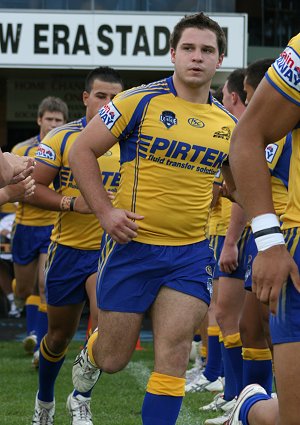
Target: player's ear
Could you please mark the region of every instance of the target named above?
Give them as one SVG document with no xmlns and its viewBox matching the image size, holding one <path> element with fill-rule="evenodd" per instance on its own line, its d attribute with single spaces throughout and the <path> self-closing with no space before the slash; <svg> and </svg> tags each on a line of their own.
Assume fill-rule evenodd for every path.
<svg viewBox="0 0 300 425">
<path fill-rule="evenodd" d="M 87 106 L 87 101 L 89 97 L 90 94 L 88 93 L 90 92 L 84 91 L 82 95 L 82 99 L 85 106 Z"/>
</svg>

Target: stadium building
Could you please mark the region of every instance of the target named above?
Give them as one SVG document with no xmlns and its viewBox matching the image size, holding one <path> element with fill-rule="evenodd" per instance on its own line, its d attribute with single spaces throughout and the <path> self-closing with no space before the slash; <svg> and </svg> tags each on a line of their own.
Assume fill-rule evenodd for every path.
<svg viewBox="0 0 300 425">
<path fill-rule="evenodd" d="M 185 14 L 202 10 L 220 23 L 227 35 L 228 42 L 226 56 L 221 70 L 217 72 L 213 82 L 214 87 L 219 87 L 233 69 L 240 68 L 257 59 L 264 57 L 276 57 L 292 36 L 298 32 L 297 21 L 300 10 L 300 3 L 292 0 L 254 0 L 250 2 L 242 0 L 0 0 L 0 82 L 2 95 L 0 101 L 0 144 L 3 150 L 10 150 L 14 144 L 29 137 L 37 131 L 36 122 L 37 107 L 42 98 L 48 95 L 58 96 L 65 100 L 70 110 L 70 120 L 84 114 L 81 97 L 85 75 L 89 69 L 102 65 L 112 66 L 120 71 L 128 87 L 145 83 L 168 76 L 172 71 L 168 45 L 169 34 L 177 20 Z"/>
</svg>

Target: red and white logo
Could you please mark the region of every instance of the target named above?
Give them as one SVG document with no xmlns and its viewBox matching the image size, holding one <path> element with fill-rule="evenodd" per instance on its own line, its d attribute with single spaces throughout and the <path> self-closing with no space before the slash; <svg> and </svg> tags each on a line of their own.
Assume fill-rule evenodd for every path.
<svg viewBox="0 0 300 425">
<path fill-rule="evenodd" d="M 115 123 L 121 115 L 120 113 L 112 102 L 108 103 L 110 104 L 105 105 L 100 109 L 99 114 L 108 129 L 111 129 Z"/>
</svg>

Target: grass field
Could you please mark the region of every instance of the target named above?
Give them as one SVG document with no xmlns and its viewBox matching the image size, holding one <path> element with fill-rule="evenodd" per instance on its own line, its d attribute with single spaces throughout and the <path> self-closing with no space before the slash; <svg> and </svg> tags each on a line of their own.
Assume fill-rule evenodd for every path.
<svg viewBox="0 0 300 425">
<path fill-rule="evenodd" d="M 149 375 L 153 367 L 153 352 L 151 343 L 143 343 L 144 351 L 136 351 L 131 361 L 125 370 L 114 375 L 103 375 L 93 391 L 92 402 L 93 421 L 95 425 L 134 425 L 141 424 L 140 412 L 145 390 Z M 0 420 L 0 425 L 30 425 L 33 412 L 34 402 L 38 380 L 38 373 L 31 367 L 31 357 L 24 354 L 21 342 L 9 341 L 0 343 L 0 365 L 1 369 L 0 382 L 0 403 L 1 407 Z M 65 405 L 68 394 L 72 391 L 71 372 L 73 361 L 80 348 L 80 342 L 72 342 L 69 351 L 56 383 L 56 406 L 55 425 L 70 425 L 70 420 Z M 177 425 L 201 425 L 210 415 L 199 412 L 199 406 L 206 404 L 212 400 L 213 394 L 208 393 L 186 394 Z"/>
</svg>

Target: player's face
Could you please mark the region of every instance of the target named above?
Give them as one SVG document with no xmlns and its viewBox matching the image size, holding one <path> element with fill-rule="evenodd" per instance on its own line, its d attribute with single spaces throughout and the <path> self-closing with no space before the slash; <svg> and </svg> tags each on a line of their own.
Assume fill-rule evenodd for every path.
<svg viewBox="0 0 300 425">
<path fill-rule="evenodd" d="M 54 112 L 46 111 L 43 115 L 43 116 L 38 118 L 37 122 L 40 127 L 40 135 L 42 140 L 47 134 L 52 129 L 62 125 L 65 123 L 64 117 L 62 112 L 58 112 L 58 111 Z"/>
<path fill-rule="evenodd" d="M 200 87 L 206 84 L 210 83 L 216 71 L 220 66 L 223 59 L 223 55 L 220 56 L 219 53 L 216 34 L 210 30 L 205 29 L 201 30 L 197 28 L 188 28 L 183 31 L 176 49 L 177 50 L 171 49 L 171 59 L 174 64 L 175 72 L 177 78 L 188 87 Z"/>
<path fill-rule="evenodd" d="M 228 82 L 226 81 L 222 90 L 223 95 L 223 99 L 222 102 L 225 108 L 230 112 L 233 112 L 231 111 L 232 103 L 232 96 L 231 94 L 228 90 Z"/>
<path fill-rule="evenodd" d="M 248 105 L 251 99 L 252 98 L 255 91 L 255 90 L 252 86 L 247 83 L 247 77 L 245 77 L 244 82 L 244 90 L 246 93 L 247 94 L 245 104 Z"/>
<path fill-rule="evenodd" d="M 96 79 L 93 84 L 91 91 L 89 93 L 84 90 L 83 97 L 83 101 L 86 108 L 86 113 L 87 121 L 91 120 L 105 104 L 109 103 L 118 93 L 122 91 L 122 86 L 118 83 L 112 83 L 106 82 Z"/>
</svg>

